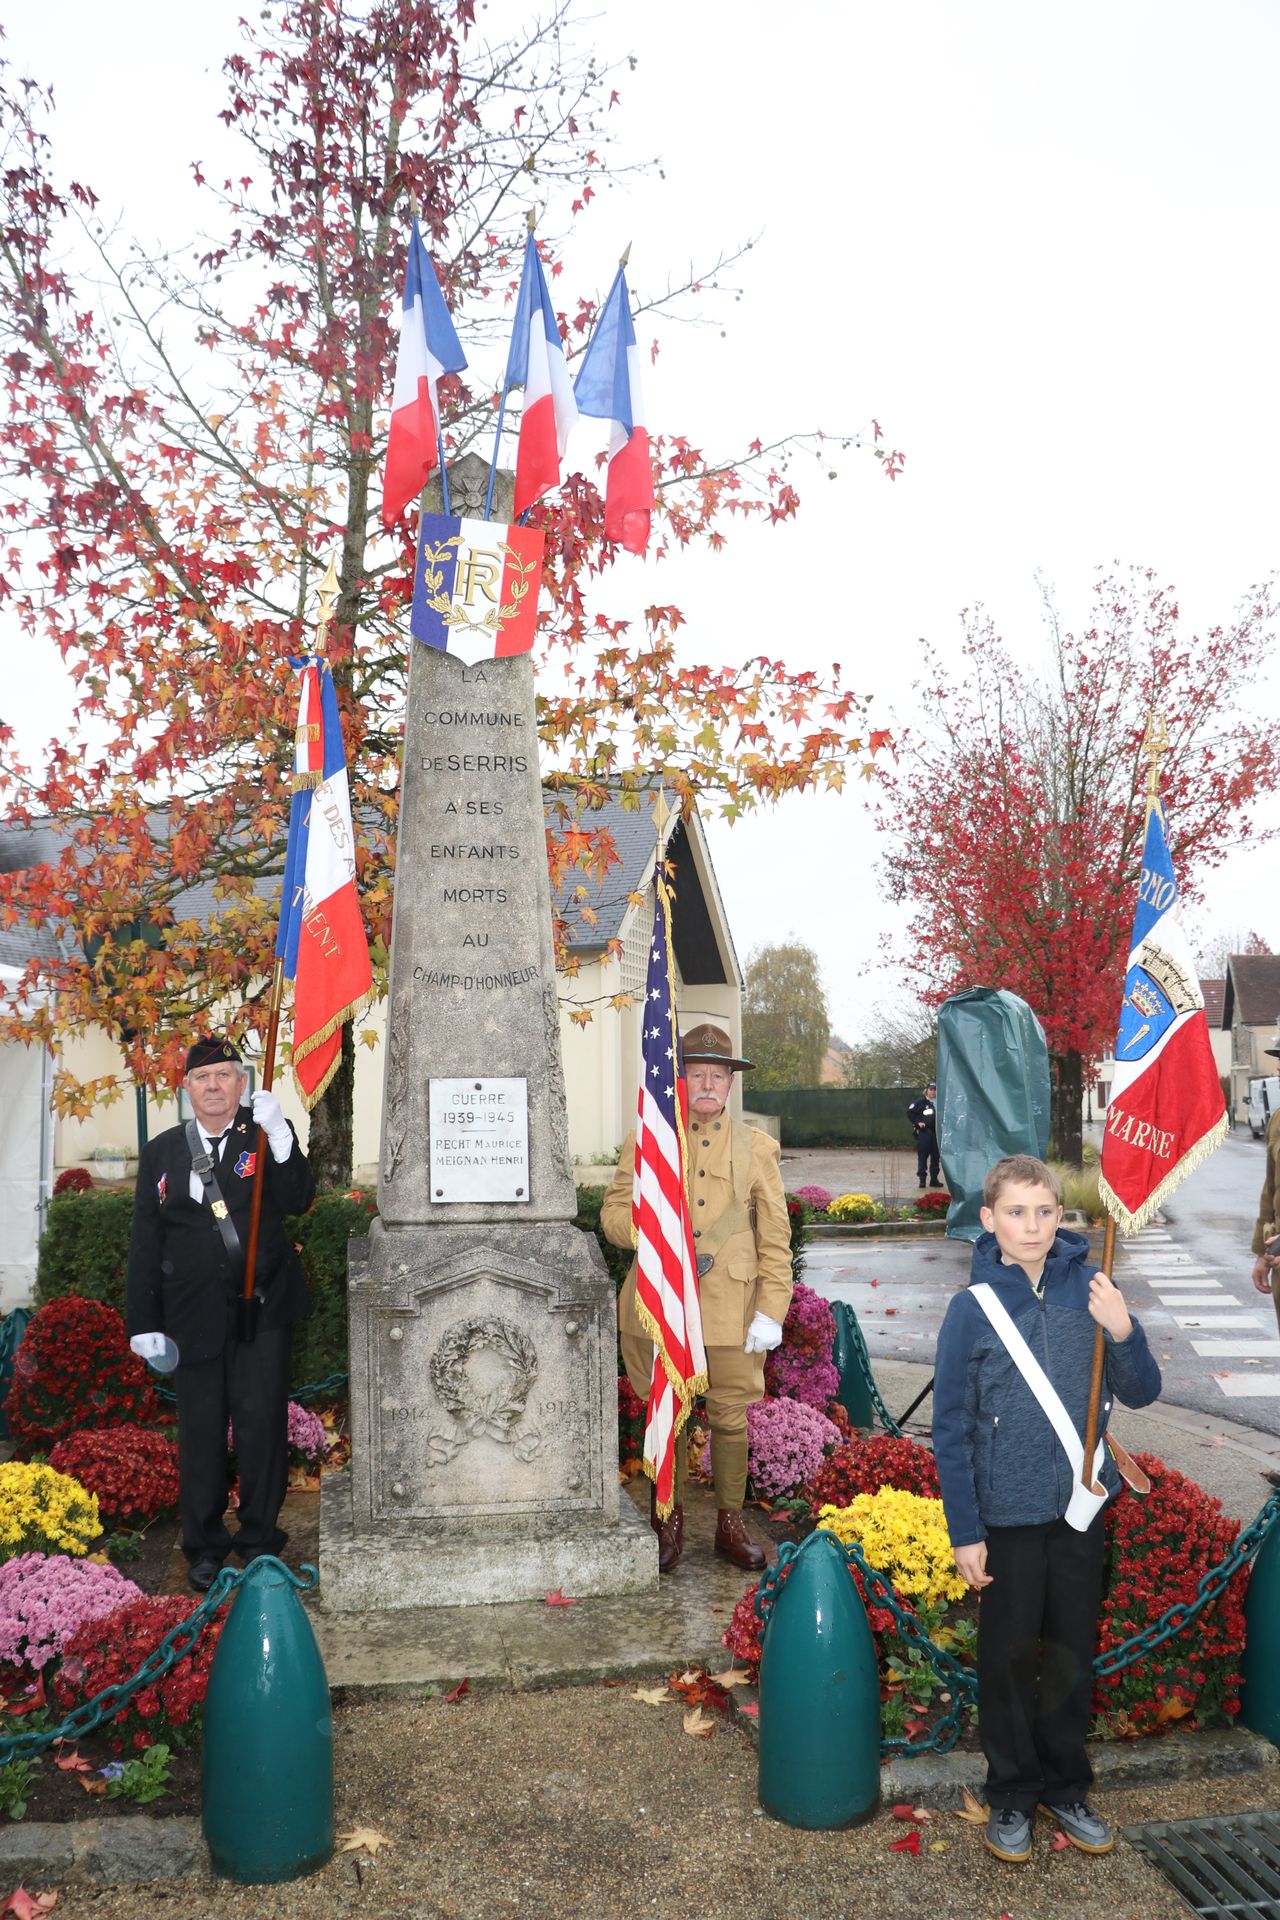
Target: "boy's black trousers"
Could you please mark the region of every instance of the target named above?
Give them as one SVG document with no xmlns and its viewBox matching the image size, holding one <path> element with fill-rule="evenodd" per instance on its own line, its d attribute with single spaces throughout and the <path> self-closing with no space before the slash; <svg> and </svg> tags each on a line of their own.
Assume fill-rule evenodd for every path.
<svg viewBox="0 0 1280 1920">
<path fill-rule="evenodd" d="M 1082 1534 L 1061 1519 L 1041 1525 L 989 1529 L 987 1541 L 989 1585 L 980 1592 L 977 1659 L 979 1736 L 988 1765 L 987 1802 L 992 1809 L 1031 1812 L 1038 1802 L 1060 1806 L 1084 1799 L 1094 1776 L 1084 1747 L 1090 1718 L 1092 1679 L 1104 1557 L 1104 1508 Z"/>
</svg>

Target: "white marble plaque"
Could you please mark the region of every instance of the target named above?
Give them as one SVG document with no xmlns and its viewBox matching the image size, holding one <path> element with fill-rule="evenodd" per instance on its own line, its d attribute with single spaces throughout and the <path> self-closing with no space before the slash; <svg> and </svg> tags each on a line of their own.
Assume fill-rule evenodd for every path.
<svg viewBox="0 0 1280 1920">
<path fill-rule="evenodd" d="M 528 1099 L 526 1078 L 431 1078 L 429 1084 L 430 1144 L 430 1199 L 435 1204 L 481 1202 L 528 1202 L 530 1195 L 528 1155 Z"/>
</svg>

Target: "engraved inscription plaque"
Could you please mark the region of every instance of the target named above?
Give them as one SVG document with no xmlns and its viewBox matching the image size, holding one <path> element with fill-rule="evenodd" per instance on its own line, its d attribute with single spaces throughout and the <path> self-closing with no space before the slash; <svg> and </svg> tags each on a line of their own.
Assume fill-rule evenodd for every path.
<svg viewBox="0 0 1280 1920">
<path fill-rule="evenodd" d="M 429 1086 L 431 1200 L 438 1204 L 478 1201 L 528 1203 L 529 1193 L 527 1080 L 521 1077 L 487 1078 L 431 1078 Z"/>
</svg>

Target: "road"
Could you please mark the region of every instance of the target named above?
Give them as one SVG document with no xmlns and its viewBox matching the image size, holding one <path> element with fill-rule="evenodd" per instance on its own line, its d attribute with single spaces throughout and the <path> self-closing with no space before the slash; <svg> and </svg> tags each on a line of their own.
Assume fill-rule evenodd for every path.
<svg viewBox="0 0 1280 1920">
<path fill-rule="evenodd" d="M 1280 1341 L 1273 1304 L 1252 1287 L 1249 1245 L 1264 1173 L 1263 1148 L 1244 1131 L 1231 1137 L 1181 1185 L 1155 1223 L 1117 1249 L 1115 1277 L 1130 1306 L 1144 1324 L 1164 1377 L 1164 1402 L 1221 1416 L 1271 1435 L 1280 1435 Z M 967 1244 L 937 1239 L 903 1240 L 819 1240 L 807 1250 L 804 1279 L 827 1298 L 849 1300 L 857 1314 L 872 1355 L 932 1362 L 938 1328 L 949 1297 L 968 1277 L 971 1253 Z"/>
</svg>

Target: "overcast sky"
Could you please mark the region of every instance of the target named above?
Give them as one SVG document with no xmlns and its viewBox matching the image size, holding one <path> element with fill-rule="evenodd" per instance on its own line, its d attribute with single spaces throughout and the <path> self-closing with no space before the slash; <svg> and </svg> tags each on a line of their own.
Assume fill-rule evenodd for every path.
<svg viewBox="0 0 1280 1920">
<path fill-rule="evenodd" d="M 662 173 L 617 189 L 575 248 L 571 272 L 602 295 L 627 238 L 639 293 L 743 238 L 760 236 L 706 327 L 665 326 L 646 392 L 651 421 L 722 453 L 799 428 L 857 429 L 874 413 L 909 460 L 894 486 L 865 455 L 797 467 L 803 509 L 795 524 L 639 576 L 635 590 L 679 603 L 690 617 L 690 657 L 735 658 L 763 650 L 808 666 L 839 658 L 883 726 L 910 725 L 919 636 L 956 649 L 961 608 L 983 602 L 1007 637 L 1029 651 L 1040 641 L 1038 572 L 1054 585 L 1067 625 L 1082 622 L 1097 565 L 1144 563 L 1175 583 L 1192 627 L 1220 621 L 1277 562 L 1277 382 L 1280 12 L 1269 0 L 1087 0 L 1068 9 L 946 0 L 803 0 L 786 10 L 759 0 L 603 0 L 592 30 L 602 55 L 636 53 L 617 114 L 623 153 L 662 156 Z M 142 233 L 189 238 L 188 160 L 217 156 L 222 57 L 235 46 L 239 3 L 45 0 L 7 23 L 9 58 L 56 86 L 59 164 L 90 183 Z M 909 972 L 881 952 L 900 921 L 876 899 L 877 846 L 860 790 L 838 799 L 797 798 L 711 838 L 738 950 L 792 934 L 818 949 L 835 1026 L 849 1038 Z M 1231 861 L 1210 884 L 1204 929 L 1254 926 L 1280 949 L 1280 898 L 1270 851 Z M 45 737 L 57 666 L 43 661 L 16 716 L 30 745 Z M 794 619 L 799 587 L 836 555 L 839 601 Z M 1275 660 L 1258 701 L 1278 711 Z M 518 17 L 504 0 L 480 21 Z"/>
</svg>

